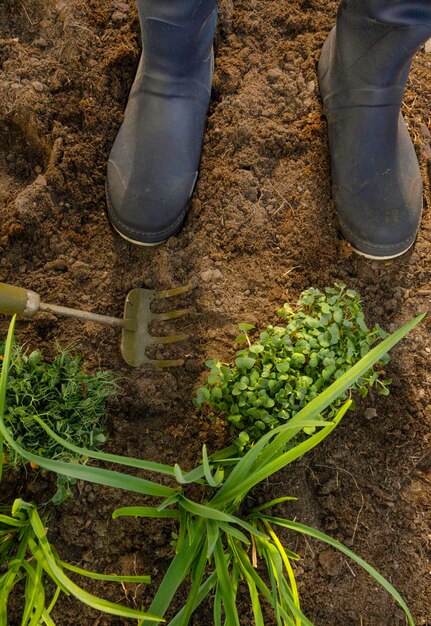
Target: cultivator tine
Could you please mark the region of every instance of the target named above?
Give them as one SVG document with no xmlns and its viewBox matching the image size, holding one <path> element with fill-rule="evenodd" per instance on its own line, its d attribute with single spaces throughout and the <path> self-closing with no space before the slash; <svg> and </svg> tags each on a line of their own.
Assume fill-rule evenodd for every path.
<svg viewBox="0 0 431 626">
<path fill-rule="evenodd" d="M 182 341 L 188 339 L 188 335 L 183 334 L 160 336 L 151 335 L 149 329 L 151 322 L 163 322 L 183 317 L 192 311 L 188 309 L 182 309 L 159 313 L 153 313 L 151 307 L 152 301 L 188 293 L 191 289 L 190 285 L 161 291 L 144 289 L 134 289 L 127 295 L 124 312 L 124 318 L 125 322 L 122 334 L 122 341 L 121 346 L 123 357 L 128 364 L 137 367 L 146 364 L 151 364 L 157 367 L 174 367 L 184 365 L 184 359 L 165 360 L 151 359 L 146 354 L 146 348 L 156 345 L 165 345 Z"/>
<path fill-rule="evenodd" d="M 190 336 L 183 334 L 180 335 L 164 336 L 155 337 L 151 336 L 151 340 L 150 344 L 168 344 L 175 343 L 187 340 Z"/>
<path fill-rule="evenodd" d="M 154 321 L 165 321 L 177 318 L 182 317 L 192 312 L 191 311 L 190 309 L 183 309 L 179 310 L 169 312 L 154 314 L 153 312 L 151 319 Z"/>
<path fill-rule="evenodd" d="M 189 292 L 192 288 L 190 284 L 183 286 L 166 290 L 162 290 L 156 291 L 157 290 L 152 290 L 155 299 L 160 298 L 166 298 L 175 296 L 183 294 Z"/>
</svg>

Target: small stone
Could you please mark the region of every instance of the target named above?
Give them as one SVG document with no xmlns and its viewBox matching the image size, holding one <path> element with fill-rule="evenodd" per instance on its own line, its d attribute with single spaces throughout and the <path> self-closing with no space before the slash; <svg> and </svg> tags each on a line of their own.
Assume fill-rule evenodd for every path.
<svg viewBox="0 0 431 626">
<path fill-rule="evenodd" d="M 86 263 L 82 261 L 76 261 L 72 264 L 71 269 L 72 273 L 76 276 L 81 279 L 87 278 L 90 274 L 91 270 L 90 266 Z"/>
<path fill-rule="evenodd" d="M 425 51 L 427 54 L 431 54 L 431 37 L 425 44 Z"/>
<path fill-rule="evenodd" d="M 277 68 L 272 68 L 274 69 L 270 69 L 267 73 L 268 81 L 271 83 L 276 83 L 283 75 L 283 71 Z"/>
<path fill-rule="evenodd" d="M 217 307 L 221 306 L 222 302 L 219 300 L 215 300 L 215 304 Z"/>
<path fill-rule="evenodd" d="M 48 262 L 44 265 L 44 269 L 48 271 L 63 271 L 67 270 L 67 266 L 66 262 L 62 259 L 57 259 Z"/>
<path fill-rule="evenodd" d="M 377 410 L 374 408 L 370 407 L 364 410 L 364 417 L 368 420 L 374 419 L 377 415 Z"/>
<path fill-rule="evenodd" d="M 32 84 L 33 89 L 38 92 L 41 92 L 45 90 L 45 85 L 42 83 L 38 81 L 32 81 L 31 86 Z"/>
<path fill-rule="evenodd" d="M 126 21 L 127 19 L 127 15 L 119 11 L 115 11 L 112 15 L 112 18 L 111 18 L 114 23 L 121 23 Z"/>
<path fill-rule="evenodd" d="M 209 269 L 201 272 L 200 275 L 201 280 L 206 283 L 210 282 L 212 278 L 213 272 L 211 269 Z"/>
<path fill-rule="evenodd" d="M 325 550 L 319 554 L 319 561 L 322 568 L 327 575 L 332 576 L 337 576 L 341 574 L 344 568 L 344 561 L 342 556 L 336 553 L 331 550 Z"/>
<path fill-rule="evenodd" d="M 218 269 L 216 269 L 212 271 L 212 280 L 215 282 L 220 282 L 223 280 L 223 276 L 222 272 Z"/>
<path fill-rule="evenodd" d="M 40 165 L 36 165 L 34 169 L 35 173 L 37 174 L 41 174 L 42 172 L 42 167 Z"/>
<path fill-rule="evenodd" d="M 307 90 L 309 93 L 313 93 L 315 90 L 315 82 L 316 81 L 312 80 L 307 83 Z"/>
<path fill-rule="evenodd" d="M 39 174 L 35 180 L 35 184 L 39 185 L 40 186 L 47 186 L 47 182 L 46 177 L 41 174 Z"/>
</svg>

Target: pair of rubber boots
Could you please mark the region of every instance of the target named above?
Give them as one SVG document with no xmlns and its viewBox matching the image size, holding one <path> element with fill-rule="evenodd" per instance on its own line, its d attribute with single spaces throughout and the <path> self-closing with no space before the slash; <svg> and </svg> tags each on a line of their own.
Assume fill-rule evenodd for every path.
<svg viewBox="0 0 431 626">
<path fill-rule="evenodd" d="M 341 0 L 336 23 L 323 48 L 319 64 L 319 83 L 328 125 L 332 173 L 332 193 L 342 232 L 357 252 L 371 258 L 388 259 L 401 255 L 413 245 L 420 224 L 422 204 L 422 183 L 417 158 L 400 110 L 411 62 L 416 51 L 431 35 L 431 0 Z M 166 240 L 181 228 L 197 178 L 207 110 L 209 105 L 213 70 L 212 46 L 217 16 L 217 0 L 137 0 L 143 41 L 143 52 L 127 106 L 124 120 L 112 149 L 108 165 L 107 188 L 108 212 L 114 228 L 127 240 L 140 245 L 156 245 Z"/>
</svg>

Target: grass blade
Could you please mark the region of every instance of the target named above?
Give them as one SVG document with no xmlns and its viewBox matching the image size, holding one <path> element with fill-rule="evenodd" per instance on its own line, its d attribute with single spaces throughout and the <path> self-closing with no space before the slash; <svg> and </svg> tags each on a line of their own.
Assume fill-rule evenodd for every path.
<svg viewBox="0 0 431 626">
<path fill-rule="evenodd" d="M 210 506 L 202 505 L 187 499 L 183 496 L 180 496 L 178 502 L 184 509 L 193 515 L 218 522 L 224 522 L 230 524 L 235 524 L 240 526 L 252 534 L 265 539 L 266 536 L 249 523 L 235 516 L 226 513 Z"/>
<path fill-rule="evenodd" d="M 152 507 L 136 506 L 138 507 L 125 507 L 119 508 L 113 511 L 112 516 L 113 519 L 116 519 L 120 517 L 134 517 L 157 518 L 179 518 L 179 510 L 165 509 L 159 510 L 158 508 Z"/>
<path fill-rule="evenodd" d="M 145 618 L 147 620 L 153 622 L 165 621 L 158 616 L 119 605 L 100 598 L 87 592 L 74 583 L 71 579 L 66 576 L 51 550 L 49 543 L 46 537 L 46 532 L 44 527 L 36 510 L 31 511 L 31 525 L 39 544 L 39 548 L 32 551 L 37 561 L 41 564 L 44 569 L 47 567 L 49 572 L 53 574 L 55 582 L 59 582 L 68 592 L 85 604 L 97 610 L 118 616 L 139 619 Z"/>
<path fill-rule="evenodd" d="M 184 607 L 184 611 L 180 622 L 180 626 L 187 626 L 195 607 L 198 594 L 201 584 L 202 579 L 204 574 L 207 561 L 206 551 L 202 550 L 193 569 L 193 580 L 191 588 L 188 594 L 187 601 Z"/>
<path fill-rule="evenodd" d="M 164 615 L 172 600 L 178 588 L 189 573 L 196 555 L 205 540 L 204 525 L 204 521 L 200 519 L 194 523 L 195 529 L 193 542 L 183 541 L 180 548 L 171 563 L 155 595 L 150 607 L 150 611 L 157 614 Z M 147 621 L 143 620 L 142 626 L 147 626 Z"/>
<path fill-rule="evenodd" d="M 220 522 L 219 525 L 220 529 L 221 529 L 227 534 L 244 543 L 248 546 L 250 545 L 250 542 L 246 536 L 240 531 L 236 528 L 229 524 L 223 523 L 225 522 Z"/>
<path fill-rule="evenodd" d="M 43 421 L 39 416 L 35 415 L 34 419 L 45 431 L 48 435 L 63 447 L 81 456 L 129 467 L 150 471 L 167 475 L 174 476 L 174 471 L 172 467 L 167 465 L 124 456 L 111 454 L 79 447 L 62 438 Z"/>
<path fill-rule="evenodd" d="M 57 561 L 61 567 L 80 575 L 88 578 L 97 580 L 124 583 L 136 583 L 151 584 L 151 577 L 147 575 L 137 576 L 126 576 L 111 574 L 103 574 L 83 569 L 65 562 L 60 559 Z"/>
<path fill-rule="evenodd" d="M 219 537 L 219 528 L 218 524 L 213 521 L 214 520 L 207 519 L 206 523 L 207 535 L 207 551 L 206 558 L 209 559 L 213 553 L 214 549 Z"/>
<path fill-rule="evenodd" d="M 361 558 L 341 543 L 320 531 L 300 523 L 268 516 L 264 516 L 269 522 L 301 533 L 318 539 L 332 546 L 350 558 L 370 574 L 394 599 L 404 611 L 410 626 L 415 626 L 413 618 L 407 605 L 395 588 L 375 569 Z"/>
<path fill-rule="evenodd" d="M 193 611 L 196 609 L 207 596 L 216 583 L 217 581 L 216 574 L 217 573 L 213 572 L 200 587 L 195 600 Z M 169 623 L 169 626 L 179 626 L 181 622 L 185 607 L 183 607 L 175 616 Z"/>
<path fill-rule="evenodd" d="M 37 626 L 39 623 L 44 609 L 45 601 L 45 595 L 42 583 L 42 575 L 43 571 L 42 567 L 38 562 L 34 568 L 30 563 L 24 561 L 22 565 L 27 574 L 27 581 L 25 593 L 25 603 L 21 626 Z"/>
<path fill-rule="evenodd" d="M 226 563 L 225 556 L 221 539 L 219 538 L 214 550 L 214 556 L 217 574 L 218 582 L 220 589 L 221 598 L 225 612 L 226 624 L 230 626 L 240 626 L 235 600 L 235 596 L 232 583 Z"/>
</svg>

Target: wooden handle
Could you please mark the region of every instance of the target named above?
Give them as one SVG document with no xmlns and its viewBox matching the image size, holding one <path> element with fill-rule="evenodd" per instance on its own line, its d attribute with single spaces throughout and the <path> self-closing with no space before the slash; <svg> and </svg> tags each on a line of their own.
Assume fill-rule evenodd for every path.
<svg viewBox="0 0 431 626">
<path fill-rule="evenodd" d="M 24 288 L 18 287 L 3 283 L 0 283 L 0 312 L 7 315 L 20 314 L 28 316 L 31 316 L 39 310 L 40 302 L 39 294 Z"/>
</svg>

